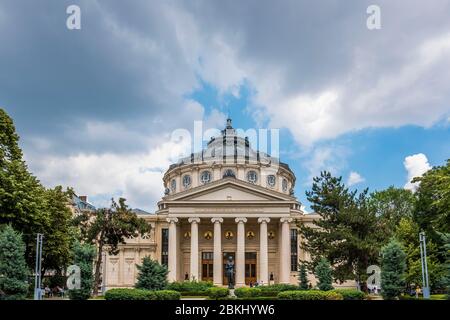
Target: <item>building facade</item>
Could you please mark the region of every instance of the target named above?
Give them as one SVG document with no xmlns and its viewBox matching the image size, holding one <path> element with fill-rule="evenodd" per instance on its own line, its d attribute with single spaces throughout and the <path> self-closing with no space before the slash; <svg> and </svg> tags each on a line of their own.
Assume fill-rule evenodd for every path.
<svg viewBox="0 0 450 320">
<path fill-rule="evenodd" d="M 212 281 L 215 285 L 227 285 L 224 266 L 230 256 L 235 261 L 235 281 L 237 287 L 256 282 L 263 284 L 276 283 L 298 283 L 297 275 L 298 261 L 309 259 L 301 248 L 297 230 L 299 223 L 310 223 L 319 216 L 302 213 L 300 202 L 294 196 L 295 175 L 287 165 L 265 153 L 253 150 L 248 139 L 238 136 L 229 119 L 226 127 L 218 137 L 211 138 L 205 149 L 170 166 L 163 178 L 166 193 L 158 203 L 158 210 L 153 214 L 140 214 L 151 226 L 151 232 L 135 239 L 128 239 L 127 243 L 121 246 L 119 254 L 114 256 L 107 255 L 104 270 L 105 289 L 116 287 L 130 287 L 134 285 L 137 275 L 137 267 L 144 256 L 148 256 L 169 267 L 169 281 L 196 280 Z"/>
</svg>

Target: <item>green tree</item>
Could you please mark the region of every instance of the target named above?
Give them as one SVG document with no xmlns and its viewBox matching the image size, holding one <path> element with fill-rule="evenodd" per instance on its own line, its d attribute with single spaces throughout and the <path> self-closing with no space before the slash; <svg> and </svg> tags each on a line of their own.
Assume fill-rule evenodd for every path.
<svg viewBox="0 0 450 320">
<path fill-rule="evenodd" d="M 14 300 L 25 299 L 27 294 L 28 289 L 27 276 L 28 272 L 25 259 L 25 245 L 20 234 L 15 231 L 11 226 L 6 225 L 0 233 L 0 291 L 4 296 L 0 295 L 0 299 Z"/>
<path fill-rule="evenodd" d="M 308 290 L 309 288 L 307 273 L 307 268 L 305 264 L 303 263 L 301 263 L 299 267 L 299 276 L 298 274 L 299 282 L 299 286 L 300 290 Z"/>
<path fill-rule="evenodd" d="M 387 242 L 393 235 L 399 223 L 402 218 L 411 218 L 413 215 L 415 203 L 415 198 L 413 193 L 409 190 L 398 188 L 392 186 L 387 189 L 380 191 L 373 192 L 370 196 L 370 203 L 373 208 L 374 209 L 379 220 L 379 227 L 383 234 Z"/>
<path fill-rule="evenodd" d="M 135 287 L 139 289 L 156 290 L 162 290 L 166 288 L 167 284 L 167 278 L 168 270 L 166 266 L 162 265 L 157 261 L 153 260 L 149 257 L 144 257 L 141 265 L 137 265 L 139 273 Z"/>
<path fill-rule="evenodd" d="M 342 177 L 333 177 L 329 172 L 321 172 L 320 177 L 315 177 L 313 181 L 312 190 L 305 192 L 312 208 L 321 218 L 314 221 L 312 226 L 300 224 L 300 232 L 305 240 L 302 247 L 312 255 L 312 270 L 321 257 L 325 257 L 334 267 L 333 277 L 341 282 L 355 278 L 362 286 L 367 278 L 366 270 L 369 265 L 377 263 L 382 238 L 376 213 L 369 201 L 366 190 L 359 194 L 355 191 L 349 191 L 342 182 Z"/>
<path fill-rule="evenodd" d="M 100 283 L 100 276 L 102 261 L 102 256 L 103 250 L 107 250 L 110 255 L 116 255 L 119 251 L 118 244 L 125 244 L 127 238 L 134 237 L 150 231 L 150 226 L 143 218 L 138 218 L 136 214 L 131 211 L 125 203 L 125 198 L 120 198 L 118 204 L 113 200 L 110 208 L 103 208 L 92 211 L 86 211 L 74 219 L 74 223 L 79 226 L 82 239 L 87 242 L 96 245 L 98 251 L 95 263 L 94 295 L 98 294 L 98 287 Z"/>
<path fill-rule="evenodd" d="M 382 248 L 381 271 L 381 292 L 384 299 L 394 299 L 398 297 L 404 289 L 404 273 L 406 269 L 406 255 L 402 249 L 401 244 L 393 238 L 387 245 Z"/>
<path fill-rule="evenodd" d="M 73 263 L 80 268 L 80 272 L 81 282 L 80 289 L 75 289 L 69 290 L 69 295 L 70 299 L 75 300 L 87 300 L 91 296 L 91 292 L 93 283 L 93 260 L 96 254 L 96 249 L 94 245 L 83 243 L 76 241 L 73 247 Z"/>
<path fill-rule="evenodd" d="M 315 268 L 315 275 L 318 280 L 318 284 L 317 285 L 320 290 L 325 291 L 333 290 L 332 282 L 333 282 L 332 270 L 330 264 L 326 258 L 321 258 Z"/>
</svg>

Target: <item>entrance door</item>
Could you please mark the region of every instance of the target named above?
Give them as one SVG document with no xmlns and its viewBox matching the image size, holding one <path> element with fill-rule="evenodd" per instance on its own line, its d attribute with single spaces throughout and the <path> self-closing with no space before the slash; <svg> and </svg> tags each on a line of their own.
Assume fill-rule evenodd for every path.
<svg viewBox="0 0 450 320">
<path fill-rule="evenodd" d="M 228 278 L 226 273 L 226 269 L 225 267 L 230 255 L 232 257 L 234 262 L 235 262 L 235 253 L 233 252 L 224 252 L 223 255 L 223 283 L 224 285 L 228 285 Z"/>
<path fill-rule="evenodd" d="M 202 252 L 202 280 L 205 281 L 213 281 L 213 253 L 211 252 Z"/>
<path fill-rule="evenodd" d="M 250 282 L 255 283 L 257 279 L 257 273 L 256 266 L 257 262 L 256 256 L 256 252 L 246 252 L 245 255 L 245 284 L 249 286 Z"/>
</svg>

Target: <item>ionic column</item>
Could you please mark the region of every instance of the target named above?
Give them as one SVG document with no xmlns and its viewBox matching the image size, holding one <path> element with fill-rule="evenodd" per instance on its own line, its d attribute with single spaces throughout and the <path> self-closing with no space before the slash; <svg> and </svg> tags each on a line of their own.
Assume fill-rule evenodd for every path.
<svg viewBox="0 0 450 320">
<path fill-rule="evenodd" d="M 198 263 L 199 259 L 198 240 L 198 223 L 200 222 L 200 218 L 194 217 L 196 218 L 189 218 L 188 221 L 191 225 L 191 237 L 190 260 L 190 276 L 191 280 L 195 280 L 198 281 L 199 279 L 199 272 Z"/>
<path fill-rule="evenodd" d="M 178 222 L 178 218 L 166 218 L 169 223 L 169 232 L 168 255 L 168 282 L 172 282 L 177 280 L 177 232 L 176 223 Z"/>
<path fill-rule="evenodd" d="M 259 266 L 260 274 L 259 279 L 262 284 L 266 285 L 269 283 L 268 268 L 268 242 L 267 225 L 270 221 L 270 218 L 259 218 L 257 223 L 260 223 L 260 258 L 259 256 L 260 268 Z"/>
<path fill-rule="evenodd" d="M 236 270 L 236 277 L 235 281 L 237 287 L 245 285 L 245 224 L 248 220 L 245 218 L 236 218 L 235 221 L 237 224 L 237 235 Z"/>
<path fill-rule="evenodd" d="M 212 218 L 211 221 L 214 225 L 214 246 L 213 269 L 213 281 L 214 285 L 221 286 L 223 283 L 223 277 L 222 266 L 223 262 L 222 258 L 221 237 L 221 223 L 223 223 L 223 218 Z"/>
<path fill-rule="evenodd" d="M 279 283 L 290 283 L 290 222 L 293 220 L 290 218 L 280 218 L 281 228 L 281 239 L 280 272 L 280 278 Z"/>
</svg>

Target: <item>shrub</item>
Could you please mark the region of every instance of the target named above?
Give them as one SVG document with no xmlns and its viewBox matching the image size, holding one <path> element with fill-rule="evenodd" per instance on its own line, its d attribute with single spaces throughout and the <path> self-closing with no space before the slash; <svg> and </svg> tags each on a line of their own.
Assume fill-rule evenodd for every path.
<svg viewBox="0 0 450 320">
<path fill-rule="evenodd" d="M 404 275 L 406 268 L 406 255 L 403 250 L 401 244 L 394 239 L 392 239 L 387 245 L 383 247 L 381 251 L 382 255 L 381 264 L 381 285 L 382 289 L 381 293 L 384 300 L 395 299 L 400 295 L 404 288 Z"/>
<path fill-rule="evenodd" d="M 136 289 L 116 288 L 118 289 L 112 289 L 108 290 L 105 294 L 105 299 L 108 300 L 155 300 L 156 296 L 154 292 L 152 291 L 146 290 Z"/>
<path fill-rule="evenodd" d="M 149 257 L 144 257 L 142 264 L 137 266 L 139 273 L 136 285 L 134 286 L 138 289 L 157 290 L 161 290 L 166 289 L 167 283 L 167 278 L 168 270 L 166 266 L 162 265 L 157 261 L 153 260 Z"/>
<path fill-rule="evenodd" d="M 92 263 L 96 254 L 96 250 L 95 246 L 85 243 L 81 244 L 78 240 L 74 245 L 73 249 L 74 263 L 76 265 L 80 268 L 81 284 L 80 289 L 69 290 L 69 298 L 72 300 L 86 300 L 90 298 L 93 284 L 93 268 Z"/>
<path fill-rule="evenodd" d="M 181 295 L 178 291 L 170 290 L 156 290 L 158 291 L 153 291 L 156 297 L 156 300 L 180 300 Z"/>
<path fill-rule="evenodd" d="M 332 270 L 330 264 L 327 259 L 322 257 L 315 268 L 315 274 L 318 280 L 318 284 L 317 285 L 320 290 L 324 291 L 333 290 L 332 281 L 333 281 L 332 276 Z"/>
<path fill-rule="evenodd" d="M 366 294 L 363 292 L 359 290 L 353 289 L 336 289 L 331 291 L 342 295 L 344 300 L 362 300 L 366 299 Z"/>
<path fill-rule="evenodd" d="M 299 288 L 298 286 L 289 284 L 273 284 L 275 285 L 264 286 L 260 286 L 257 288 L 261 290 L 261 296 L 266 297 L 276 297 L 280 292 L 298 290 Z"/>
<path fill-rule="evenodd" d="M 279 300 L 343 300 L 343 296 L 341 294 L 331 291 L 307 290 L 309 291 L 299 290 L 294 291 L 288 291 L 280 292 L 277 296 Z"/>
<path fill-rule="evenodd" d="M 207 291 L 208 297 L 212 299 L 219 300 L 217 299 L 228 297 L 229 293 L 229 289 L 228 288 L 214 287 L 210 287 Z"/>
<path fill-rule="evenodd" d="M 235 289 L 234 294 L 239 298 L 245 298 L 260 297 L 262 293 L 261 289 L 257 288 L 252 288 L 243 287 Z"/>
<path fill-rule="evenodd" d="M 167 289 L 172 290 L 174 290 L 180 292 L 182 296 L 207 296 L 208 294 L 208 289 L 214 287 L 212 282 L 200 281 L 184 281 L 182 282 L 174 282 L 170 283 L 167 287 Z"/>
</svg>

